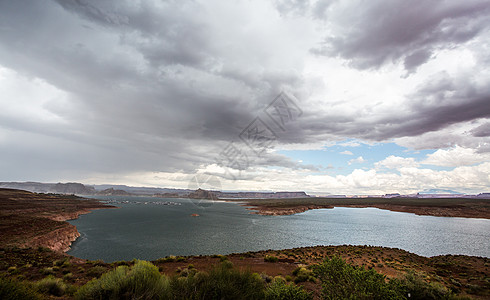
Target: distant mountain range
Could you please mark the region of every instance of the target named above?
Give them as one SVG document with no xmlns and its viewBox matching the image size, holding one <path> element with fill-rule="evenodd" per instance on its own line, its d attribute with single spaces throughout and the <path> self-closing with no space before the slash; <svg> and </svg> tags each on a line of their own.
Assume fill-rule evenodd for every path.
<svg viewBox="0 0 490 300">
<path fill-rule="evenodd" d="M 195 191 L 188 189 L 160 188 L 148 187 L 132 187 L 124 185 L 85 185 L 81 183 L 50 183 L 28 182 L 0 182 L 0 188 L 10 188 L 23 190 L 40 193 L 74 194 L 81 195 L 99 195 L 110 196 L 108 195 L 123 196 L 135 195 L 174 198 L 183 197 L 189 197 L 193 198 L 197 197 L 208 198 L 244 198 L 299 198 L 310 197 L 304 192 L 234 192 L 206 191 L 199 189 Z"/>
<path fill-rule="evenodd" d="M 441 189 L 429 189 L 420 192 L 417 194 L 464 194 L 456 191 Z"/>
<path fill-rule="evenodd" d="M 90 186 L 86 186 L 80 183 L 50 183 L 28 182 L 0 182 L 0 188 L 10 188 L 24 190 L 32 192 L 41 193 L 51 193 L 66 194 L 89 195 L 93 195 L 97 192 L 95 188 Z"/>
<path fill-rule="evenodd" d="M 40 193 L 72 194 L 81 195 L 128 196 L 133 195 L 138 196 L 148 196 L 170 198 L 190 198 L 201 197 L 211 199 L 243 199 L 272 198 L 306 198 L 311 196 L 302 191 L 284 192 L 231 192 L 213 191 L 167 188 L 143 187 L 132 187 L 124 185 L 85 185 L 81 183 L 72 182 L 68 183 L 50 183 L 28 182 L 0 182 L 0 188 L 10 188 L 23 190 Z M 490 193 L 483 193 L 476 195 L 466 195 L 455 191 L 443 189 L 428 189 L 416 194 L 406 195 L 402 195 L 398 193 L 388 194 L 381 196 L 376 194 L 370 197 L 399 198 L 404 197 L 415 198 L 445 198 L 450 197 L 479 198 L 490 199 Z M 334 195 L 325 197 L 340 198 L 348 197 L 344 195 Z M 353 196 L 356 197 L 367 197 L 365 196 Z"/>
</svg>

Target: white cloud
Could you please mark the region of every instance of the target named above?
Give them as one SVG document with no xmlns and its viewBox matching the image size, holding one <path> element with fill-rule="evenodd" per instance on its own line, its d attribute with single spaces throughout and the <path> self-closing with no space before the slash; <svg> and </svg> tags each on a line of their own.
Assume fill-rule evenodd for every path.
<svg viewBox="0 0 490 300">
<path fill-rule="evenodd" d="M 420 163 L 424 164 L 448 167 L 453 167 L 466 166 L 484 162 L 486 161 L 490 161 L 490 153 L 478 153 L 476 149 L 470 148 L 466 148 L 458 146 L 448 149 L 440 149 L 431 154 L 429 154 L 425 160 Z"/>
<path fill-rule="evenodd" d="M 352 155 L 354 154 L 350 151 L 347 150 L 345 151 L 340 152 L 340 154 L 347 155 Z"/>
<path fill-rule="evenodd" d="M 361 143 L 360 143 L 356 141 L 349 141 L 345 142 L 338 144 L 339 146 L 348 147 L 357 147 L 361 146 Z"/>
<path fill-rule="evenodd" d="M 349 160 L 348 163 L 350 165 L 356 163 L 363 163 L 367 161 L 361 156 L 360 156 L 354 159 Z"/>
<path fill-rule="evenodd" d="M 378 168 L 398 169 L 406 167 L 416 167 L 420 164 L 417 163 L 414 158 L 405 158 L 392 155 L 390 155 L 390 156 L 381 161 L 375 163 L 375 167 Z"/>
<path fill-rule="evenodd" d="M 304 190 L 311 194 L 323 194 L 328 193 L 333 194 L 358 195 L 379 195 L 391 192 L 398 192 L 402 194 L 411 194 L 432 188 L 449 189 L 464 193 L 473 194 L 490 190 L 490 161 L 478 165 L 458 167 L 449 171 L 442 171 L 413 167 L 401 167 L 398 174 L 388 171 L 382 172 L 375 169 L 364 170 L 356 169 L 347 175 L 314 174 L 308 171 L 285 168 L 272 169 L 263 167 L 252 168 L 243 173 L 241 178 L 234 180 L 218 176 L 219 184 L 223 190 L 289 191 L 294 190 Z M 88 183 L 100 183 L 100 178 L 116 183 L 123 184 L 147 186 L 162 186 L 178 188 L 188 188 L 191 181 L 195 174 L 188 174 L 180 172 L 140 172 L 126 174 L 116 177 L 111 175 L 97 174 L 92 178 L 85 178 L 84 181 Z M 216 175 L 221 172 L 214 164 L 208 167 L 201 167 L 200 172 Z"/>
</svg>

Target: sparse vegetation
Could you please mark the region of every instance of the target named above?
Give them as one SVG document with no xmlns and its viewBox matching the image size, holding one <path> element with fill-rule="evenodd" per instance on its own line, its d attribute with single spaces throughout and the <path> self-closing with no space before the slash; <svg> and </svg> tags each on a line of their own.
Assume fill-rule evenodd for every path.
<svg viewBox="0 0 490 300">
<path fill-rule="evenodd" d="M 490 287 L 488 279 L 488 258 L 451 255 L 428 258 L 409 253 L 403 250 L 377 247 L 344 245 L 344 246 L 305 247 L 283 251 L 274 250 L 211 256 L 187 256 L 184 261 L 177 261 L 177 257 L 155 260 L 155 266 L 151 265 L 166 284 L 158 297 L 165 299 L 197 299 L 196 291 L 200 291 L 198 295 L 231 295 L 238 291 L 242 294 L 249 294 L 252 285 L 256 291 L 251 297 L 280 297 L 276 293 L 285 293 L 290 299 L 294 293 L 300 299 L 306 296 L 298 290 L 302 289 L 306 293 L 314 292 L 315 299 L 323 295 L 328 299 L 342 298 L 331 294 L 336 288 L 347 290 L 349 295 L 359 298 L 391 297 L 393 299 L 406 299 L 410 292 L 410 299 L 462 299 L 467 296 L 485 299 L 489 297 Z M 139 261 L 118 262 L 110 264 L 99 261 L 82 262 L 48 250 L 40 251 L 36 248 L 25 249 L 19 248 L 11 249 L 0 248 L 0 276 L 7 276 L 32 297 L 51 298 L 58 297 L 72 299 L 78 290 L 83 291 L 88 281 L 95 282 L 102 281 L 104 276 L 115 279 L 108 275 L 122 267 L 127 269 L 115 286 L 127 286 L 131 280 L 127 278 Z M 131 291 L 123 295 L 116 293 L 115 299 L 125 299 L 133 297 Z M 327 279 L 326 274 L 342 274 L 339 280 Z M 264 263 L 267 257 L 278 257 L 278 263 Z M 340 268 L 333 268 L 332 257 L 340 259 Z M 291 261 L 284 257 L 293 252 L 298 258 Z M 326 273 L 318 273 L 317 268 L 327 267 L 330 262 Z M 389 274 L 397 279 L 386 278 L 384 274 Z M 147 288 L 153 289 L 152 284 L 146 284 Z M 104 289 L 111 285 L 104 283 Z M 297 261 L 302 261 L 302 265 L 297 265 Z M 374 267 L 379 271 L 368 269 Z"/>
<path fill-rule="evenodd" d="M 53 277 L 54 276 L 49 276 L 45 278 L 36 283 L 36 287 L 39 292 L 43 294 L 51 295 L 56 296 L 60 296 L 64 295 L 67 287 L 63 282 L 61 279 Z"/>
<path fill-rule="evenodd" d="M 0 299 L 5 300 L 16 300 L 20 299 L 27 300 L 36 300 L 41 299 L 40 295 L 36 293 L 35 289 L 31 287 L 29 283 L 24 282 L 20 282 L 14 279 L 10 278 L 6 278 L 0 277 Z"/>
<path fill-rule="evenodd" d="M 265 299 L 270 300 L 288 300 L 292 299 L 301 300 L 309 300 L 313 299 L 312 293 L 305 291 L 303 287 L 294 285 L 295 284 L 288 284 L 283 280 L 279 279 L 275 279 L 269 286 L 266 290 L 265 295 Z"/>
<path fill-rule="evenodd" d="M 157 267 L 148 262 L 142 261 L 138 261 L 133 267 L 124 266 L 120 266 L 113 270 L 101 276 L 101 279 L 95 279 L 82 286 L 75 295 L 76 299 L 157 299 L 164 296 L 168 289 L 169 284 L 165 277 L 160 274 Z"/>
<path fill-rule="evenodd" d="M 270 262 L 274 263 L 279 261 L 278 257 L 270 255 L 266 255 L 264 258 L 265 263 L 266 262 Z"/>
</svg>

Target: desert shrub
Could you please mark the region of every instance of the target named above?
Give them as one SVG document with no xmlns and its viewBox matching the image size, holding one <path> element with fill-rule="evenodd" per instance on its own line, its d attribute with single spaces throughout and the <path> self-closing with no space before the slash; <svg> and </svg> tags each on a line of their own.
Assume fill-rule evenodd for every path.
<svg viewBox="0 0 490 300">
<path fill-rule="evenodd" d="M 309 300 L 313 299 L 312 293 L 305 291 L 302 286 L 297 286 L 293 284 L 288 284 L 282 279 L 276 279 L 268 287 L 265 292 L 265 299 L 268 300 Z"/>
<path fill-rule="evenodd" d="M 223 263 L 214 267 L 209 273 L 199 272 L 191 276 L 185 277 L 173 277 L 171 281 L 172 299 L 263 299 L 264 295 L 264 283 L 260 276 L 253 274 L 248 271 L 242 272 L 233 268 L 232 264 L 228 262 Z"/>
<path fill-rule="evenodd" d="M 169 286 L 167 278 L 159 273 L 158 268 L 146 261 L 137 261 L 131 268 L 124 266 L 120 266 L 113 270 L 101 276 L 101 279 L 95 279 L 82 286 L 75 295 L 75 299 L 149 299 L 168 298 Z"/>
<path fill-rule="evenodd" d="M 410 293 L 410 299 L 447 299 L 451 296 L 448 290 L 445 289 L 442 285 L 435 283 L 428 283 L 423 280 L 412 272 L 408 272 L 403 279 L 396 279 L 390 280 L 389 285 L 391 289 L 404 296 L 408 296 Z"/>
<path fill-rule="evenodd" d="M 27 283 L 17 281 L 13 279 L 0 277 L 0 299 L 5 300 L 19 300 L 17 299 L 34 300 L 41 299 L 34 289 Z"/>
<path fill-rule="evenodd" d="M 274 256 L 267 255 L 264 257 L 264 261 L 267 262 L 271 262 L 273 263 L 278 262 L 279 259 L 278 258 Z"/>
<path fill-rule="evenodd" d="M 51 267 L 47 267 L 43 269 L 39 272 L 42 274 L 45 275 L 53 275 L 55 274 L 55 270 Z"/>
<path fill-rule="evenodd" d="M 313 271 L 308 269 L 304 267 L 298 267 L 293 271 L 293 275 L 297 277 L 294 280 L 295 283 L 297 283 L 309 281 L 314 282 L 315 280 L 315 275 Z"/>
<path fill-rule="evenodd" d="M 121 265 L 129 266 L 130 264 L 129 262 L 125 261 L 118 261 L 111 263 L 115 266 L 123 266 Z"/>
<path fill-rule="evenodd" d="M 172 255 L 167 257 L 157 259 L 156 262 L 159 263 L 173 262 L 177 260 L 177 257 Z"/>
<path fill-rule="evenodd" d="M 263 299 L 264 284 L 260 277 L 254 275 L 249 271 L 242 272 L 233 268 L 233 265 L 227 261 L 211 269 L 209 274 L 207 280 L 203 281 L 201 288 L 202 298 L 207 299 Z"/>
<path fill-rule="evenodd" d="M 196 291 L 198 291 L 202 282 L 208 278 L 208 274 L 200 272 L 186 276 L 181 277 L 179 276 L 175 276 L 170 279 L 170 285 L 171 295 L 172 295 L 170 299 L 198 299 L 196 295 Z"/>
<path fill-rule="evenodd" d="M 180 273 L 180 276 L 187 277 L 187 276 L 191 276 L 195 275 L 198 271 L 194 268 L 185 268 L 181 270 L 179 270 L 181 271 L 177 273 Z"/>
<path fill-rule="evenodd" d="M 266 283 L 268 283 L 272 282 L 273 278 L 273 277 L 270 276 L 265 273 L 262 273 L 259 275 L 262 280 Z"/>
<path fill-rule="evenodd" d="M 89 261 L 88 263 L 93 264 L 95 266 L 104 266 L 105 264 L 103 260 L 98 259 L 98 260 L 93 261 Z"/>
<path fill-rule="evenodd" d="M 401 295 L 391 288 L 385 281 L 385 276 L 378 273 L 373 269 L 369 270 L 359 267 L 355 267 L 346 263 L 345 261 L 338 257 L 333 258 L 313 267 L 314 272 L 322 282 L 322 295 L 324 299 L 393 299 L 402 298 Z"/>
<path fill-rule="evenodd" d="M 73 279 L 73 275 L 70 271 L 70 273 L 67 273 L 63 276 L 63 280 L 68 281 L 74 280 Z"/>
<path fill-rule="evenodd" d="M 229 260 L 227 256 L 223 255 L 219 255 L 220 262 L 224 262 Z"/>
<path fill-rule="evenodd" d="M 59 266 L 57 267 L 63 266 L 63 264 L 67 263 L 69 264 L 68 258 L 63 258 L 65 259 L 61 259 L 53 261 L 53 266 Z"/>
<path fill-rule="evenodd" d="M 91 277 L 98 278 L 108 270 L 105 267 L 101 266 L 94 266 L 88 270 L 86 274 Z"/>
<path fill-rule="evenodd" d="M 56 296 L 61 296 L 65 294 L 66 286 L 61 279 L 53 277 L 54 276 L 49 276 L 37 282 L 35 286 L 40 293 Z"/>
</svg>

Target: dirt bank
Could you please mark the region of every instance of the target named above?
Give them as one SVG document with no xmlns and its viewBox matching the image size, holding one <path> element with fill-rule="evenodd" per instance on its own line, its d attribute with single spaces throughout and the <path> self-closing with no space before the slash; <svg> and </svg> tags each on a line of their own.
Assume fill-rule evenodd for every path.
<svg viewBox="0 0 490 300">
<path fill-rule="evenodd" d="M 9 189 L 0 189 L 0 246 L 37 247 L 44 247 L 59 252 L 63 252 L 68 251 L 72 242 L 76 240 L 80 235 L 75 226 L 66 222 L 66 220 L 77 219 L 79 215 L 88 213 L 92 210 L 106 208 L 116 208 L 113 206 L 106 205 L 96 200 L 83 198 L 71 195 L 39 194 L 25 191 Z"/>
<path fill-rule="evenodd" d="M 414 198 L 392 199 L 373 198 L 355 199 L 306 198 L 304 199 L 257 199 L 247 200 L 244 205 L 255 214 L 266 215 L 290 215 L 307 211 L 313 209 L 330 209 L 336 207 L 348 207 L 363 208 L 370 207 L 400 212 L 413 213 L 419 215 L 423 215 L 447 217 L 481 218 L 490 219 L 490 200 L 480 199 L 450 198 L 420 199 Z"/>
</svg>

